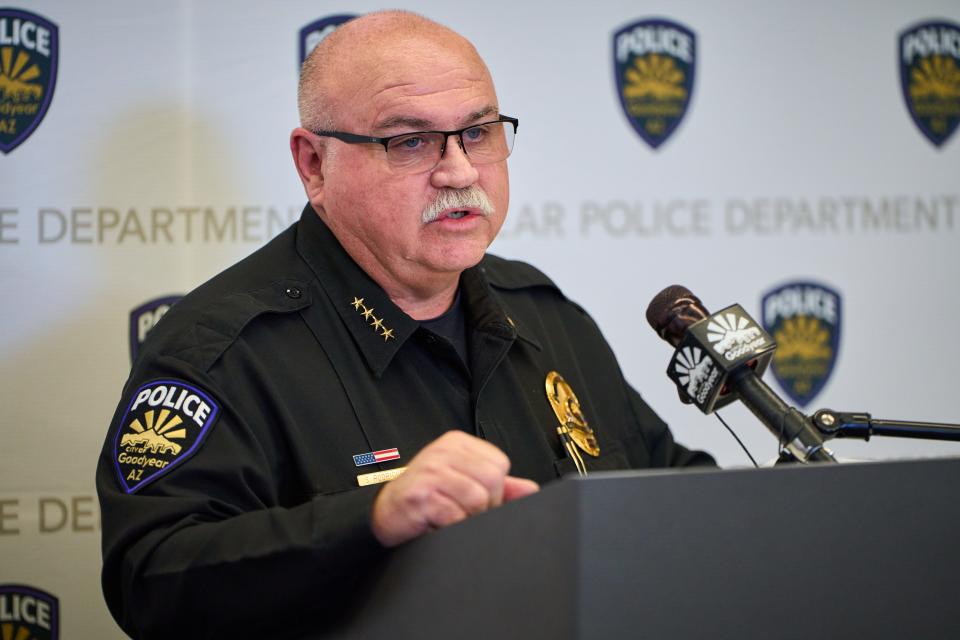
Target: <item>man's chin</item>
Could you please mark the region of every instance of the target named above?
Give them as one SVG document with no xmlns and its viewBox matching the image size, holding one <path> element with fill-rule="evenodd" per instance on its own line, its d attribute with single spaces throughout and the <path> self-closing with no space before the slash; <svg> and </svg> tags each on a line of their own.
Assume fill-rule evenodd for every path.
<svg viewBox="0 0 960 640">
<path fill-rule="evenodd" d="M 488 245 L 484 243 L 477 242 L 469 243 L 464 242 L 428 256 L 427 261 L 434 271 L 457 274 L 479 263 L 482 259 Z"/>
</svg>

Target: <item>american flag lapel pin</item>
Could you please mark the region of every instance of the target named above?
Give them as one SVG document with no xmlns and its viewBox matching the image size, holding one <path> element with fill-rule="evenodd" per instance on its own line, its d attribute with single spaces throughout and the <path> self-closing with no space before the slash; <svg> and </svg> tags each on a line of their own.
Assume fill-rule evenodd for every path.
<svg viewBox="0 0 960 640">
<path fill-rule="evenodd" d="M 354 455 L 353 458 L 354 462 L 357 467 L 400 459 L 400 456 L 397 448 L 386 449 Z"/>
</svg>

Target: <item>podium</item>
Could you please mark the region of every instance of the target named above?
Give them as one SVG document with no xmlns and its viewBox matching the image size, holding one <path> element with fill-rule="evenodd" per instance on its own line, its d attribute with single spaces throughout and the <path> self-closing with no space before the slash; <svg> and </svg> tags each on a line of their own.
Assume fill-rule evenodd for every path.
<svg viewBox="0 0 960 640">
<path fill-rule="evenodd" d="M 419 539 L 396 550 L 373 579 L 336 637 L 361 638 L 539 638 L 554 640 L 632 638 L 959 638 L 960 626 L 960 458 L 931 460 L 782 467 L 758 470 L 613 472 L 563 480 L 544 487 L 539 493 Z"/>
</svg>

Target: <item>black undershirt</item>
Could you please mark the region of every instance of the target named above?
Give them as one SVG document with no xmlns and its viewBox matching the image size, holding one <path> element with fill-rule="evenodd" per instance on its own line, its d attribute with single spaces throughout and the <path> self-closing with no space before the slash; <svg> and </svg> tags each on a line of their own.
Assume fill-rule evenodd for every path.
<svg viewBox="0 0 960 640">
<path fill-rule="evenodd" d="M 433 389 L 439 402 L 446 403 L 450 416 L 455 416 L 451 424 L 440 425 L 444 431 L 455 428 L 479 435 L 483 435 L 473 428 L 473 413 L 470 399 L 471 377 L 469 363 L 466 320 L 459 290 L 451 308 L 441 316 L 420 322 L 420 327 L 415 334 L 417 341 L 425 351 L 426 359 L 423 366 L 434 370 L 425 378 L 433 381 Z"/>
<path fill-rule="evenodd" d="M 461 300 L 460 290 L 458 289 L 455 299 L 450 309 L 443 314 L 435 318 L 421 321 L 420 325 L 422 330 L 426 332 L 428 336 L 440 341 L 447 347 L 453 350 L 459 358 L 465 370 L 469 373 L 469 362 L 467 340 L 467 331 L 465 317 Z"/>
</svg>

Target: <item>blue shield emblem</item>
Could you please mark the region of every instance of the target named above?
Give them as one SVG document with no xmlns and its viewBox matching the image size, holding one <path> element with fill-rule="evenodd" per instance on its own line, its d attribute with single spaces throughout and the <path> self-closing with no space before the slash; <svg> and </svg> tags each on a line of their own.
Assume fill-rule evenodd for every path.
<svg viewBox="0 0 960 640">
<path fill-rule="evenodd" d="M 149 332 L 172 306 L 184 296 L 178 295 L 173 295 L 156 298 L 146 302 L 131 311 L 129 318 L 129 341 L 131 361 L 135 361 L 139 351 Z"/>
<path fill-rule="evenodd" d="M 914 25 L 900 33 L 898 50 L 900 76 L 903 95 L 911 118 L 926 138 L 937 147 L 942 146 L 955 131 L 960 123 L 960 25 L 944 21 L 931 21 Z"/>
<path fill-rule="evenodd" d="M 6 614 L 0 616 L 2 633 L 2 638 L 42 640 L 55 640 L 59 638 L 59 602 L 57 597 L 34 587 L 16 584 L 2 584 L 0 588 L 0 614 Z"/>
<path fill-rule="evenodd" d="M 655 150 L 677 129 L 686 114 L 693 92 L 697 51 L 695 33 L 679 23 L 661 19 L 639 20 L 623 27 L 613 34 L 613 60 L 617 92 L 623 111 L 634 130 Z"/>
<path fill-rule="evenodd" d="M 46 114 L 52 99 L 57 76 L 59 37 L 57 25 L 38 15 L 18 9 L 0 8 L 0 151 L 7 154 L 24 142 L 37 128 Z"/>
<path fill-rule="evenodd" d="M 354 14 L 339 14 L 323 18 L 310 23 L 301 28 L 299 32 L 299 64 L 302 65 L 306 58 L 320 42 L 342 24 L 356 17 Z"/>
<path fill-rule="evenodd" d="M 118 479 L 125 492 L 132 493 L 168 473 L 194 455 L 204 442 L 220 412 L 220 406 L 208 392 L 180 380 L 157 380 L 141 386 L 130 395 L 126 411 L 112 436 L 114 461 Z"/>
<path fill-rule="evenodd" d="M 761 299 L 762 325 L 772 335 L 778 346 L 773 356 L 771 368 L 774 376 L 786 394 L 801 407 L 807 406 L 824 387 L 834 369 L 839 347 L 842 313 L 842 303 L 840 293 L 821 284 L 807 281 L 796 281 L 785 284 L 766 293 Z"/>
</svg>

